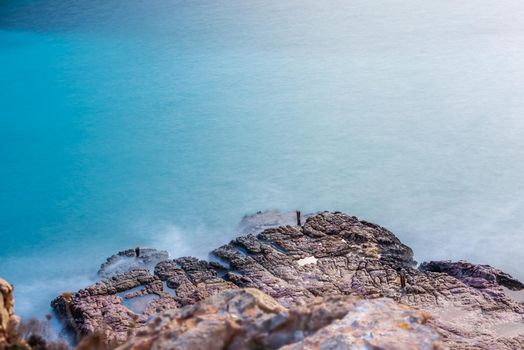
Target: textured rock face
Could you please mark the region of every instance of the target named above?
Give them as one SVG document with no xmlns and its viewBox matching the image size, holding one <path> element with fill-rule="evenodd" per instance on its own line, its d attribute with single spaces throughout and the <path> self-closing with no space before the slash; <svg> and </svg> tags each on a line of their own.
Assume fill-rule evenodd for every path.
<svg viewBox="0 0 524 350">
<path fill-rule="evenodd" d="M 209 262 L 187 257 L 159 262 L 152 275 L 148 270 L 138 269 L 116 275 L 84 290 L 54 299 L 53 306 L 80 335 L 101 331 L 110 340 L 123 341 L 131 334 L 142 328 L 150 316 L 163 310 L 174 309 L 193 304 L 222 291 L 239 288 L 255 288 L 270 296 L 286 308 L 320 296 L 335 295 L 351 295 L 371 299 L 386 297 L 398 303 L 428 310 L 436 316 L 433 324 L 442 335 L 447 346 L 456 349 L 507 349 L 524 348 L 524 306 L 505 294 L 503 286 L 516 291 L 523 286 L 510 276 L 493 268 L 465 263 L 435 262 L 427 263 L 417 270 L 412 250 L 403 244 L 389 231 L 381 227 L 341 213 L 326 212 L 309 217 L 302 226 L 285 226 L 267 229 L 261 233 L 242 236 L 213 251 L 214 261 Z"/>
<path fill-rule="evenodd" d="M 0 279 L 0 350 L 7 345 L 8 331 L 10 327 L 10 323 L 13 322 L 13 317 L 14 313 L 13 308 L 13 290 L 11 285 L 1 278 Z"/>
<path fill-rule="evenodd" d="M 478 265 L 469 263 L 465 261 L 452 262 L 450 261 L 432 261 L 430 262 L 422 263 L 419 269 L 422 271 L 441 272 L 457 278 L 459 279 L 469 286 L 479 289 L 492 289 L 498 286 L 502 286 L 512 290 L 520 290 L 524 289 L 524 285 L 522 283 L 503 271 L 494 268 L 488 265 Z"/>
<path fill-rule="evenodd" d="M 168 349 L 192 350 L 253 349 L 367 349 L 437 350 L 441 348 L 440 336 L 427 322 L 427 316 L 422 312 L 400 305 L 389 299 L 379 299 L 371 301 L 339 296 L 312 299 L 305 303 L 286 309 L 272 298 L 255 289 L 239 289 L 223 292 L 194 305 L 167 312 L 157 317 L 119 349 L 124 350 Z"/>
<path fill-rule="evenodd" d="M 14 306 L 13 287 L 7 282 L 4 279 L 0 278 L 0 350 L 7 349 L 18 349 L 23 350 L 28 349 L 27 343 L 19 339 L 16 330 L 21 320 L 14 314 Z"/>
<path fill-rule="evenodd" d="M 464 286 L 449 291 L 455 294 L 455 298 L 445 299 L 441 297 L 435 305 L 427 305 L 426 309 L 432 313 L 435 319 L 434 323 L 445 337 L 452 348 L 463 349 L 524 349 L 524 305 L 504 291 L 513 291 L 522 290 L 523 284 L 506 273 L 487 265 L 477 265 L 462 261 L 455 262 L 447 261 L 433 261 L 421 264 L 420 269 L 431 275 L 436 273 L 449 275 L 463 282 Z M 459 302 L 455 301 L 458 296 L 462 300 Z M 480 292 L 477 296 L 473 291 Z"/>
<path fill-rule="evenodd" d="M 112 277 L 80 291 L 74 294 L 66 293 L 52 301 L 52 306 L 61 318 L 67 320 L 69 327 L 74 330 L 78 338 L 87 335 L 97 333 L 101 334 L 109 341 L 122 341 L 126 339 L 127 334 L 145 323 L 150 315 L 161 311 L 180 306 L 164 292 L 162 282 L 158 277 L 151 275 L 147 269 L 136 269 Z M 133 310 L 133 305 L 123 305 L 122 300 L 128 299 L 141 301 L 143 298 L 152 295 L 157 296 L 154 300 L 146 299 L 142 304 L 138 303 L 137 308 Z"/>
</svg>

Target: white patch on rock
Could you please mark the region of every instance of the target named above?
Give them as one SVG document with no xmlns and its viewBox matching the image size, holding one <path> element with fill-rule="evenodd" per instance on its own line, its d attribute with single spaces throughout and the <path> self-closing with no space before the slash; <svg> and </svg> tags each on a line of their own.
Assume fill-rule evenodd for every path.
<svg viewBox="0 0 524 350">
<path fill-rule="evenodd" d="M 297 264 L 301 266 L 303 266 L 309 264 L 316 264 L 318 260 L 318 259 L 313 256 L 312 256 L 297 260 Z"/>
</svg>

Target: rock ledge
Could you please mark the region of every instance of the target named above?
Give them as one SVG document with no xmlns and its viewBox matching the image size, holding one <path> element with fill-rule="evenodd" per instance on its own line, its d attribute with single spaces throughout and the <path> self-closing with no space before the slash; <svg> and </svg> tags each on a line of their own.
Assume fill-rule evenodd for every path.
<svg viewBox="0 0 524 350">
<path fill-rule="evenodd" d="M 506 294 L 505 289 L 520 290 L 523 286 L 520 282 L 503 272 L 488 266 L 470 264 L 465 262 L 427 262 L 417 270 L 412 251 L 387 229 L 342 213 L 323 212 L 309 217 L 302 226 L 283 226 L 267 229 L 257 234 L 251 233 L 237 238 L 228 244 L 213 250 L 211 262 L 189 257 L 159 261 L 152 274 L 148 269 L 138 268 L 112 276 L 78 292 L 63 295 L 53 300 L 52 305 L 68 326 L 82 336 L 99 332 L 109 341 L 124 342 L 133 334 L 139 335 L 151 328 L 151 320 L 164 311 L 176 315 L 188 305 L 194 305 L 209 297 L 240 288 L 254 288 L 274 299 L 278 304 L 290 310 L 320 297 L 357 297 L 365 299 L 381 299 L 380 303 L 399 304 L 424 310 L 432 315 L 430 324 L 441 336 L 445 346 L 455 349 L 511 349 L 524 348 L 524 306 Z M 178 339 L 177 331 L 163 334 L 174 342 Z M 343 302 L 355 306 L 354 298 Z"/>
</svg>

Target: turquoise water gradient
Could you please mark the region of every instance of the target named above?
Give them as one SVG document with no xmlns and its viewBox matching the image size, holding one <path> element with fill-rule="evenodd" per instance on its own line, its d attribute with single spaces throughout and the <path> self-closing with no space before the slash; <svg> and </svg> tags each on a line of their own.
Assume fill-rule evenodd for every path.
<svg viewBox="0 0 524 350">
<path fill-rule="evenodd" d="M 242 215 L 265 209 L 342 210 L 388 227 L 415 250 L 418 259 L 463 259 L 495 265 L 524 279 L 520 266 L 524 258 L 524 3 L 520 0 L 494 1 L 347 0 L 343 1 L 285 0 L 221 1 L 146 0 L 0 0 L 0 275 L 16 285 L 17 311 L 24 316 L 43 316 L 52 297 L 66 290 L 75 290 L 90 283 L 101 261 L 116 251 L 141 244 L 169 249 L 172 254 L 205 256 L 210 249 L 231 238 Z"/>
</svg>

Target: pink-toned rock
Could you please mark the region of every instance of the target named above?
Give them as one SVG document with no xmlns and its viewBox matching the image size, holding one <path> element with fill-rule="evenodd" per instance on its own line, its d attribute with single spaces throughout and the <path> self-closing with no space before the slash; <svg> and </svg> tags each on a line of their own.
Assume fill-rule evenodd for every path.
<svg viewBox="0 0 524 350">
<path fill-rule="evenodd" d="M 417 269 L 412 250 L 401 242 L 394 234 L 382 227 L 345 214 L 325 212 L 308 217 L 303 226 L 290 225 L 267 229 L 260 233 L 242 236 L 213 251 L 214 261 L 210 262 L 188 257 L 158 262 L 152 275 L 148 270 L 139 269 L 117 275 L 78 292 L 55 299 L 53 306 L 71 328 L 77 331 L 80 336 L 100 332 L 110 341 L 123 342 L 128 336 L 142 329 L 148 318 L 159 312 L 193 304 L 223 291 L 238 288 L 255 288 L 270 296 L 286 308 L 298 305 L 314 298 L 332 295 L 345 296 L 356 296 L 367 299 L 388 298 L 398 303 L 426 310 L 435 316 L 432 324 L 440 333 L 446 346 L 455 349 L 524 349 L 524 306 L 506 291 L 517 292 L 523 285 L 507 274 L 487 266 L 470 264 L 465 262 L 430 262 Z M 145 304 L 137 309 L 135 301 Z"/>
<path fill-rule="evenodd" d="M 224 292 L 193 305 L 161 314 L 118 349 L 121 350 L 135 350 L 168 349 L 191 350 L 293 349 L 374 349 L 435 350 L 443 348 L 438 334 L 434 328 L 427 323 L 427 314 L 399 304 L 389 299 L 362 300 L 358 298 L 339 296 L 309 299 L 306 303 L 286 309 L 272 298 L 255 289 L 238 289 Z"/>
</svg>

